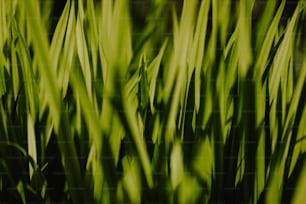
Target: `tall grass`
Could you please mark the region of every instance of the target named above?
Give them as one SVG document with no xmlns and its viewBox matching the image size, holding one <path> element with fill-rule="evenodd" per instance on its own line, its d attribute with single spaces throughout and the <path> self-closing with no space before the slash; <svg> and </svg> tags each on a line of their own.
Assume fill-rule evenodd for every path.
<svg viewBox="0 0 306 204">
<path fill-rule="evenodd" d="M 15 0 L 10 1 L 0 0 L 0 158 L 0 202 L 15 203 L 236 203 L 302 203 L 305 199 L 305 174 L 306 98 L 305 1 L 299 1 L 292 12 L 288 14 L 288 2 L 272 0 L 262 6 L 257 1 L 185 0 L 180 10 L 166 0 L 152 0 L 143 26 L 135 24 L 130 12 L 135 10 L 135 1 L 112 0 L 96 1 L 68 0 L 58 20 L 54 19 L 48 3 L 36 0 L 21 1 Z"/>
</svg>

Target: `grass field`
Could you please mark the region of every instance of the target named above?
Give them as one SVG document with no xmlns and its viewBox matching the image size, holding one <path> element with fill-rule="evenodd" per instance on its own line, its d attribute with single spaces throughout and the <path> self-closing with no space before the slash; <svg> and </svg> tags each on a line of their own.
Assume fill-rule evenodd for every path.
<svg viewBox="0 0 306 204">
<path fill-rule="evenodd" d="M 300 204 L 306 201 L 306 51 L 306 22 L 306 1 L 272 0 L 266 2 L 251 0 L 184 0 L 181 5 L 165 0 L 152 0 L 141 6 L 139 1 L 117 0 L 68 0 L 57 19 L 52 1 L 26 0 L 0 0 L 0 203 L 187 203 L 289 203 Z"/>
</svg>

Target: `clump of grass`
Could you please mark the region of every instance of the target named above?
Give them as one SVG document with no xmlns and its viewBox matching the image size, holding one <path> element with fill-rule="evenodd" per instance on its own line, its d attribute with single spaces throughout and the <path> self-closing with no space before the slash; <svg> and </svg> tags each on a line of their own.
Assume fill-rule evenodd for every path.
<svg viewBox="0 0 306 204">
<path fill-rule="evenodd" d="M 11 203 L 52 203 L 57 202 L 90 203 L 259 203 L 301 203 L 305 197 L 303 190 L 306 183 L 304 173 L 305 169 L 306 99 L 306 57 L 304 51 L 305 1 L 299 0 L 288 15 L 288 2 L 273 0 L 258 9 L 259 3 L 255 1 L 199 1 L 195 0 L 183 1 L 182 10 L 169 9 L 168 1 L 152 0 L 145 23 L 138 27 L 131 18 L 131 2 L 118 0 L 100 1 L 67 0 L 53 31 L 52 13 L 46 12 L 47 5 L 37 0 L 23 1 L 0 1 L 0 142 L 0 201 Z"/>
</svg>

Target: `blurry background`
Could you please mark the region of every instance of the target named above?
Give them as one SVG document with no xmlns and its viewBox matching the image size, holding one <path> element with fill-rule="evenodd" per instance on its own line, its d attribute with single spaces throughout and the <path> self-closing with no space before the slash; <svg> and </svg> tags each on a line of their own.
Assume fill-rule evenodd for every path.
<svg viewBox="0 0 306 204">
<path fill-rule="evenodd" d="M 134 38 L 140 35 L 139 33 L 144 31 L 146 25 L 150 22 L 154 21 L 157 26 L 161 27 L 165 26 L 167 28 L 159 28 L 164 29 L 165 35 L 171 35 L 172 26 L 171 23 L 172 9 L 174 7 L 179 17 L 184 1 L 185 0 L 130 0 L 130 11 L 132 19 L 133 31 Z M 54 30 L 61 13 L 65 5 L 67 0 L 41 0 L 41 6 L 45 12 L 49 13 L 50 16 L 52 16 L 51 28 L 50 33 L 50 40 Z M 297 5 L 298 0 L 286 0 L 285 8 L 281 20 L 281 24 L 286 25 L 288 19 L 292 14 Z M 253 11 L 253 25 L 255 25 L 258 20 L 261 13 L 264 9 L 266 4 L 269 4 L 269 1 L 265 0 L 255 0 Z M 231 1 L 231 9 L 233 16 L 237 13 L 237 5 L 239 5 L 239 0 L 234 0 L 236 1 Z M 155 16 L 157 15 L 151 12 L 155 7 L 160 6 L 161 3 L 163 9 L 161 17 Z M 306 26 L 305 16 L 304 18 L 299 20 L 303 23 L 302 37 L 305 36 Z M 100 6 L 101 0 L 95 0 L 96 6 Z M 211 10 L 210 15 L 208 31 L 210 29 L 211 23 Z M 164 19 L 167 19 L 168 24 L 164 26 Z M 282 0 L 279 0 L 277 7 L 278 7 Z M 301 45 L 300 48 L 302 51 L 302 47 L 306 47 Z M 203 0 L 199 0 L 200 3 Z"/>
</svg>

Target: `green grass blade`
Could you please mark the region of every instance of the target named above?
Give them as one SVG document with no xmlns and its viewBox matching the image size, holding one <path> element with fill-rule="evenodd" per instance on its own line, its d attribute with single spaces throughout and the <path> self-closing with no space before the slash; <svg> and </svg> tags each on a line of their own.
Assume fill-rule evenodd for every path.
<svg viewBox="0 0 306 204">
<path fill-rule="evenodd" d="M 281 17 L 281 15 L 283 12 L 285 4 L 285 0 L 284 2 L 283 0 L 277 11 L 267 31 L 267 33 L 263 39 L 263 42 L 259 52 L 258 53 L 257 60 L 255 63 L 255 73 L 256 77 L 258 77 L 262 76 L 263 73 L 265 68 L 265 65 L 267 65 L 267 61 L 270 53 L 273 41 L 275 38 L 277 33 L 278 27 Z M 273 4 L 272 2 L 271 5 Z"/>
<path fill-rule="evenodd" d="M 52 39 L 50 46 L 49 53 L 50 51 L 50 57 L 52 60 L 52 66 L 54 67 L 58 67 L 59 60 L 62 48 L 64 42 L 66 29 L 68 18 L 69 13 L 70 9 L 70 1 L 67 1 L 67 2 L 60 18 L 57 25 L 54 33 Z"/>
<path fill-rule="evenodd" d="M 149 158 L 144 139 L 138 127 L 138 121 L 136 115 L 136 111 L 129 99 L 118 104 L 118 101 L 113 101 L 113 104 L 115 104 L 115 109 L 123 111 L 123 114 L 119 114 L 119 117 L 123 126 L 128 134 L 130 135 L 133 142 L 135 146 L 137 153 L 137 154 L 140 158 L 140 160 L 146 179 L 148 186 L 152 189 L 153 185 L 152 171 Z M 120 93 L 121 98 L 129 98 L 124 93 Z"/>
<path fill-rule="evenodd" d="M 156 88 L 158 81 L 158 77 L 159 69 L 161 65 L 162 58 L 164 54 L 166 46 L 168 41 L 165 41 L 160 50 L 160 51 L 156 57 L 151 63 L 148 67 L 148 72 L 152 72 L 151 77 L 149 91 L 150 103 L 150 107 L 153 113 L 154 113 L 155 109 L 154 104 L 154 100 L 156 97 Z"/>
<path fill-rule="evenodd" d="M 284 39 L 275 57 L 274 64 L 274 69 L 272 69 L 271 78 L 271 84 L 270 89 L 271 97 L 272 101 L 276 96 L 278 88 L 280 84 L 281 76 L 282 75 L 284 70 L 287 66 L 289 64 L 290 54 L 290 48 L 292 45 L 292 39 L 294 32 L 298 15 L 298 12 L 295 12 L 295 14 L 292 18 L 286 30 L 285 34 Z"/>
<path fill-rule="evenodd" d="M 75 203 L 81 203 L 83 199 L 80 189 L 82 189 L 83 185 L 81 174 L 75 147 L 73 144 L 73 139 L 70 131 L 67 113 L 68 112 L 62 111 L 62 107 L 60 99 L 60 91 L 59 87 L 57 83 L 56 74 L 56 68 L 52 66 L 51 60 L 49 54 L 47 35 L 46 31 L 41 23 L 39 13 L 38 2 L 34 0 L 31 0 L 27 6 L 28 11 L 29 9 L 28 23 L 30 30 L 30 34 L 33 40 L 33 45 L 35 52 L 37 55 L 39 70 L 41 77 L 45 84 L 45 86 L 43 87 L 47 94 L 47 99 L 50 109 L 54 123 L 54 127 L 55 131 L 58 136 L 59 144 L 59 148 L 62 154 L 63 163 L 65 168 L 67 178 L 69 185 L 72 198 Z M 71 141 L 70 144 L 66 142 Z"/>
<path fill-rule="evenodd" d="M 207 32 L 208 16 L 210 4 L 210 1 L 202 1 L 198 15 L 199 17 L 197 20 L 196 28 L 195 29 L 193 46 L 192 51 L 195 52 L 191 54 L 191 61 L 189 66 L 191 66 L 195 65 L 195 110 L 199 112 L 200 101 L 201 73 L 202 69 L 202 65 L 204 56 L 205 40 Z M 194 55 L 194 60 L 193 58 Z"/>
<path fill-rule="evenodd" d="M 252 37 L 250 20 L 251 18 L 251 13 L 250 13 L 252 6 L 253 3 L 251 3 L 247 1 L 241 0 L 243 1 L 240 1 L 239 13 L 238 26 L 237 24 L 238 34 L 238 38 L 239 40 L 237 41 L 238 45 L 239 65 L 239 73 L 240 77 L 245 78 L 248 72 L 248 71 L 253 59 L 253 54 L 251 46 L 251 37 Z"/>
<path fill-rule="evenodd" d="M 91 69 L 87 68 L 91 66 L 90 65 L 88 53 L 88 47 L 86 41 L 84 27 L 85 16 L 82 1 L 79 1 L 78 6 L 78 14 L 76 24 L 76 44 L 78 57 L 80 61 L 80 63 L 84 77 L 86 82 L 86 86 L 87 92 L 89 95 L 90 100 L 92 100 L 92 76 Z"/>
<path fill-rule="evenodd" d="M 28 153 L 33 159 L 36 164 L 37 162 L 37 148 L 36 139 L 35 135 L 34 124 L 30 115 L 28 115 L 27 120 L 27 135 Z M 30 179 L 32 178 L 34 171 L 33 167 L 30 164 L 29 167 L 29 171 Z"/>
<path fill-rule="evenodd" d="M 73 91 L 77 94 L 77 96 L 80 101 L 80 108 L 83 115 L 90 134 L 90 141 L 93 145 L 91 146 L 91 150 L 93 155 L 87 160 L 88 165 L 93 162 L 92 172 L 95 179 L 94 182 L 94 191 L 93 193 L 96 199 L 101 195 L 102 190 L 104 178 L 101 174 L 103 175 L 102 170 L 101 161 L 100 161 L 102 154 L 102 147 L 103 143 L 102 135 L 102 130 L 99 123 L 98 112 L 94 108 L 87 92 L 86 86 L 83 82 L 81 75 L 80 70 L 75 70 L 75 69 L 71 71 L 70 78 L 70 82 L 72 86 Z M 94 159 L 91 161 L 91 157 Z"/>
<path fill-rule="evenodd" d="M 294 192 L 292 200 L 290 202 L 294 204 L 298 204 L 304 202 L 304 201 L 306 198 L 304 190 L 306 187 L 306 175 L 305 171 L 306 169 L 305 154 L 303 160 L 303 166 L 299 176 L 298 182 L 295 188 L 295 192 Z"/>
<path fill-rule="evenodd" d="M 257 48 L 262 45 L 260 44 L 262 43 L 268 39 L 264 34 L 265 33 L 269 33 L 268 29 L 269 30 L 273 29 L 275 20 L 276 19 L 280 17 L 279 15 L 279 11 L 283 9 L 285 4 L 284 5 L 285 1 L 282 1 L 281 3 L 281 7 L 280 5 L 277 12 L 275 15 L 275 10 L 277 5 L 277 1 L 276 0 L 272 0 L 268 2 L 270 3 L 265 4 L 265 6 L 263 11 L 261 14 L 260 18 L 257 23 L 256 26 L 255 32 L 259 34 L 257 35 L 256 36 L 256 43 L 255 47 Z M 260 8 L 260 3 L 259 5 L 259 10 Z"/>
<path fill-rule="evenodd" d="M 182 182 L 184 174 L 184 162 L 182 148 L 180 143 L 179 142 L 175 142 L 171 152 L 170 164 L 171 174 L 171 181 L 173 189 L 176 189 L 181 182 Z"/>
<path fill-rule="evenodd" d="M 29 110 L 34 121 L 35 122 L 36 115 L 36 111 L 38 106 L 38 99 L 37 97 L 38 95 L 36 87 L 36 78 L 34 75 L 31 65 L 32 63 L 30 59 L 30 54 L 28 50 L 27 49 L 25 42 L 22 37 L 23 36 L 19 36 L 17 40 L 16 45 L 17 55 L 21 64 L 22 68 L 23 78 L 25 91 L 27 94 L 26 98 L 27 100 L 27 108 L 29 108 Z"/>
<path fill-rule="evenodd" d="M 278 178 L 284 176 L 285 160 L 288 153 L 289 144 L 291 133 L 291 128 L 290 128 L 293 124 L 294 118 L 293 118 L 295 111 L 297 107 L 298 97 L 301 94 L 299 90 L 294 93 L 291 106 L 283 128 L 283 131 L 280 138 L 282 142 L 278 142 L 274 153 L 272 156 L 273 163 L 271 165 L 270 174 L 267 182 L 266 201 L 269 202 L 279 202 L 280 200 L 282 181 Z M 272 86 L 269 91 L 272 98 L 275 98 L 277 93 L 283 70 L 289 65 L 290 51 L 291 39 L 295 32 L 295 28 L 301 4 L 300 3 L 295 11 L 293 16 L 287 28 L 284 39 L 276 55 L 275 62 L 271 75 L 271 81 L 270 86 Z M 303 88 L 300 84 L 298 89 Z"/>
<path fill-rule="evenodd" d="M 70 71 L 75 65 L 75 57 L 76 53 L 75 51 L 76 47 L 75 26 L 76 22 L 75 21 L 75 7 L 74 0 L 71 4 L 69 15 L 67 22 L 67 28 L 62 28 L 66 30 L 63 48 L 61 57 L 60 58 L 59 68 L 58 73 L 58 80 L 60 85 L 61 83 L 62 92 L 62 96 L 65 96 L 67 92 L 69 81 L 69 75 Z"/>
</svg>

